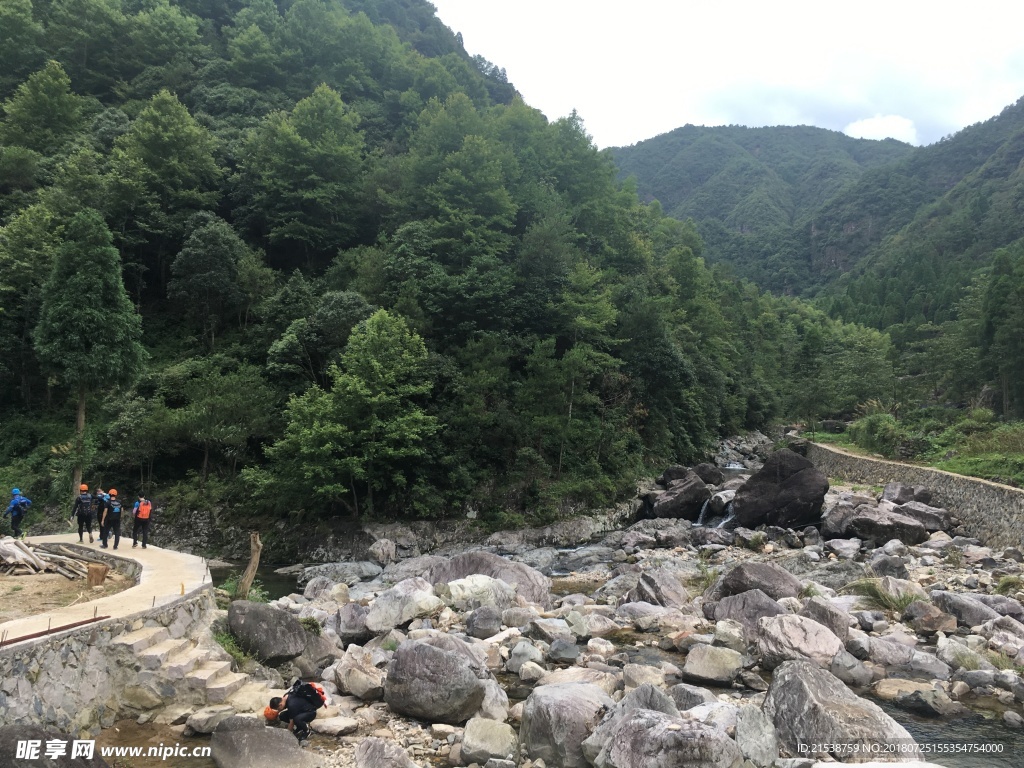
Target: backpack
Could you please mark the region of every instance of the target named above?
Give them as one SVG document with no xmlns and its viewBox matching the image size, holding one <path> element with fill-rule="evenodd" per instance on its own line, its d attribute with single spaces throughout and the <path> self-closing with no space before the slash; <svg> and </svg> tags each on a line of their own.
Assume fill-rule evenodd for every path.
<svg viewBox="0 0 1024 768">
<path fill-rule="evenodd" d="M 30 505 L 29 501 L 23 497 L 20 497 L 16 505 L 12 511 L 12 517 L 17 516 L 25 516 Z"/>
<path fill-rule="evenodd" d="M 150 517 L 152 507 L 151 502 L 147 499 L 140 502 L 136 518 L 146 520 Z"/>
<path fill-rule="evenodd" d="M 300 680 L 296 680 L 289 691 L 289 695 L 296 695 L 306 700 L 317 709 L 321 708 L 326 704 L 327 696 L 322 686 L 317 683 L 307 683 Z"/>
<path fill-rule="evenodd" d="M 88 492 L 84 492 L 79 495 L 78 499 L 79 505 L 77 509 L 78 514 L 88 516 L 92 514 L 93 497 Z"/>
</svg>

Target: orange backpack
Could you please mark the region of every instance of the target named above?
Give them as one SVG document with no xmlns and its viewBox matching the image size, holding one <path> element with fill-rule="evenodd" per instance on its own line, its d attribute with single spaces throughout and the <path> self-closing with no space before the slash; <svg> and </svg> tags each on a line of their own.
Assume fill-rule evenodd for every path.
<svg viewBox="0 0 1024 768">
<path fill-rule="evenodd" d="M 137 515 L 138 519 L 149 519 L 152 507 L 151 502 L 147 499 L 140 503 Z"/>
</svg>

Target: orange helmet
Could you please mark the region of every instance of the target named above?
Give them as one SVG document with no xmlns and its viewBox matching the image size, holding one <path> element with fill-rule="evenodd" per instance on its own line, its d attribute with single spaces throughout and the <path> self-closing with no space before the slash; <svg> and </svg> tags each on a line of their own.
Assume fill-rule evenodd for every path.
<svg viewBox="0 0 1024 768">
<path fill-rule="evenodd" d="M 80 485 L 80 491 L 83 492 L 87 492 L 88 490 L 88 486 L 84 483 Z"/>
<path fill-rule="evenodd" d="M 118 493 L 116 489 L 112 489 L 108 490 L 108 495 L 113 496 L 117 496 L 117 492 Z"/>
</svg>

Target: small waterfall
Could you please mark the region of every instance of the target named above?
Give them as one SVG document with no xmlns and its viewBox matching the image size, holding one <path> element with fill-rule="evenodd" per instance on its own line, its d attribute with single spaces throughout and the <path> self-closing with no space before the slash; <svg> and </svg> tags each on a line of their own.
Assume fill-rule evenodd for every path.
<svg viewBox="0 0 1024 768">
<path fill-rule="evenodd" d="M 733 502 L 731 501 L 725 506 L 725 516 L 718 524 L 715 528 L 722 528 L 724 527 L 733 520 Z"/>
<path fill-rule="evenodd" d="M 709 508 L 710 502 L 710 498 L 704 502 L 702 507 L 698 518 L 696 524 L 702 527 L 706 522 L 707 512 Z"/>
</svg>

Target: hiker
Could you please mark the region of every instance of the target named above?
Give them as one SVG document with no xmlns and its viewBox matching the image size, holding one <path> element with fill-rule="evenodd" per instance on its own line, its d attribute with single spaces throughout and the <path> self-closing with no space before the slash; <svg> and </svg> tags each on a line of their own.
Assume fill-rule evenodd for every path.
<svg viewBox="0 0 1024 768">
<path fill-rule="evenodd" d="M 3 514 L 4 517 L 10 515 L 14 538 L 19 538 L 24 539 L 25 535 L 21 530 L 21 525 L 23 518 L 31 504 L 31 500 L 22 495 L 19 488 L 16 487 L 11 490 L 12 495 L 12 499 L 8 506 Z"/>
<path fill-rule="evenodd" d="M 93 499 L 89 493 L 87 484 L 80 484 L 80 495 L 75 499 L 69 523 L 73 522 L 74 519 L 77 515 L 78 523 L 78 531 L 80 543 L 83 543 L 83 534 L 88 531 L 89 543 L 93 543 L 94 541 L 92 530 L 92 521 Z"/>
<path fill-rule="evenodd" d="M 111 532 L 114 537 L 113 549 L 117 550 L 119 545 L 122 507 L 120 502 L 117 498 L 117 489 L 109 489 L 107 493 L 108 498 L 100 522 L 100 532 L 101 548 L 107 548 Z"/>
<path fill-rule="evenodd" d="M 133 508 L 133 518 L 134 518 L 132 535 L 133 541 L 133 548 L 138 547 L 138 539 L 141 534 L 142 541 L 142 548 L 147 549 L 148 530 L 152 508 L 151 502 L 145 496 L 141 491 Z"/>
<path fill-rule="evenodd" d="M 317 710 L 325 704 L 326 700 L 322 687 L 314 683 L 305 683 L 297 680 L 283 697 L 273 697 L 264 711 L 265 718 L 270 722 L 277 720 L 284 722 L 300 742 L 305 741 L 309 735 L 309 723 L 315 719 Z"/>
</svg>

